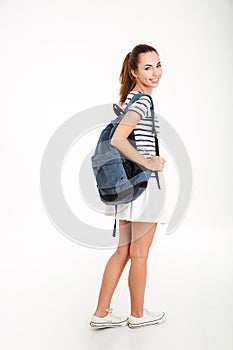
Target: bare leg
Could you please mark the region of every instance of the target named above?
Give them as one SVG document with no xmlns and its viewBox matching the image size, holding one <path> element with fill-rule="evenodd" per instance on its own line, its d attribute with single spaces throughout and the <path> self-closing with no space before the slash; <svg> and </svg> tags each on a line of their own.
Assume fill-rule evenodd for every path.
<svg viewBox="0 0 233 350">
<path fill-rule="evenodd" d="M 143 317 L 144 302 L 144 298 L 146 282 L 147 268 L 147 260 L 150 246 L 151 246 L 157 225 L 157 223 L 152 223 L 132 222 L 132 242 L 130 248 L 131 267 L 130 267 L 128 283 L 129 283 L 130 296 L 131 300 L 131 315 L 135 317 Z"/>
<path fill-rule="evenodd" d="M 99 295 L 97 308 L 94 315 L 99 317 L 103 317 L 107 315 L 106 309 L 110 307 L 112 296 L 117 285 L 121 275 L 129 259 L 129 252 L 131 236 L 131 223 L 124 220 L 119 220 L 119 226 L 120 230 L 119 233 L 120 237 L 119 238 L 119 244 L 116 252 L 112 255 L 107 264 L 104 272 L 101 286 Z"/>
</svg>

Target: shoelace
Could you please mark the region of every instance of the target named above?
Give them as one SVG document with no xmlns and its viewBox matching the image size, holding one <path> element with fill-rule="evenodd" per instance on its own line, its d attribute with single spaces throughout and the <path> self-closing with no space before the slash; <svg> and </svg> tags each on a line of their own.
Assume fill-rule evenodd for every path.
<svg viewBox="0 0 233 350">
<path fill-rule="evenodd" d="M 108 308 L 110 309 L 106 309 L 106 312 L 112 316 L 110 317 L 112 317 L 118 320 L 122 320 L 122 317 L 117 316 L 112 314 L 113 310 L 112 308 Z"/>
</svg>

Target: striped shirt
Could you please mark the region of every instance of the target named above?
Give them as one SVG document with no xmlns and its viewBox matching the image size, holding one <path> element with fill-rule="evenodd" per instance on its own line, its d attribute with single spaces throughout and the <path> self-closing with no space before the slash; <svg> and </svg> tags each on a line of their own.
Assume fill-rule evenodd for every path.
<svg viewBox="0 0 233 350">
<path fill-rule="evenodd" d="M 130 106 L 128 110 L 135 111 L 140 115 L 141 119 L 135 127 L 134 131 L 136 146 L 137 150 L 147 158 L 149 158 L 155 154 L 155 142 L 154 135 L 152 132 L 152 124 L 151 103 L 150 98 L 146 96 L 142 96 Z M 122 106 L 123 109 L 125 109 L 133 96 L 140 92 L 137 91 L 131 91 L 128 95 L 125 101 Z M 159 122 L 157 118 L 155 112 L 155 119 L 154 117 L 156 131 L 158 135 L 159 132 Z"/>
</svg>

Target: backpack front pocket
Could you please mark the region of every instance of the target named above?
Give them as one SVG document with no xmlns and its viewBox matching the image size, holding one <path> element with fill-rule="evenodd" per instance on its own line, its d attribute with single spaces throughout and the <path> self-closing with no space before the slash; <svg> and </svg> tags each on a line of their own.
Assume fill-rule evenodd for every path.
<svg viewBox="0 0 233 350">
<path fill-rule="evenodd" d="M 124 168 L 122 163 L 122 159 L 115 159 L 108 161 L 99 167 L 95 168 L 97 184 L 99 189 L 109 188 L 114 187 L 119 185 L 126 180 L 126 176 Z"/>
</svg>

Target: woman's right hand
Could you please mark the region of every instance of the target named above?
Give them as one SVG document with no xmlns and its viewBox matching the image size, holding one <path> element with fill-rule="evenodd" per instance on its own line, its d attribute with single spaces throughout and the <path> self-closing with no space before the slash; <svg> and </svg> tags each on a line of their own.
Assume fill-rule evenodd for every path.
<svg viewBox="0 0 233 350">
<path fill-rule="evenodd" d="M 148 158 L 148 163 L 146 164 L 148 164 L 147 168 L 152 171 L 162 171 L 165 163 L 166 161 L 165 159 L 159 156 L 152 156 L 149 160 Z"/>
</svg>

